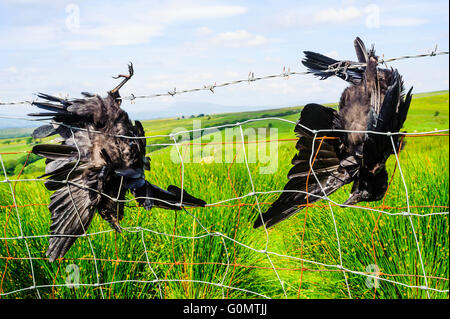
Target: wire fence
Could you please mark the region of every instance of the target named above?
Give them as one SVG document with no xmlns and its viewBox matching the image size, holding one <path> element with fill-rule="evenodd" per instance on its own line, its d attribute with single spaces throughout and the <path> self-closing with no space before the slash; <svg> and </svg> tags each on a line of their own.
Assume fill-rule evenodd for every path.
<svg viewBox="0 0 450 319">
<path fill-rule="evenodd" d="M 255 247 L 249 243 L 236 239 L 237 229 L 233 236 L 220 231 L 210 231 L 215 226 L 200 221 L 197 215 L 185 209 L 179 212 L 192 218 L 193 224 L 198 225 L 202 230 L 200 234 L 176 234 L 176 218 L 172 233 L 140 226 L 123 228 L 123 237 L 127 234 L 139 234 L 145 260 L 106 259 L 97 257 L 91 238 L 113 232 L 113 229 L 96 232 L 87 232 L 75 237 L 84 237 L 88 240 L 91 257 L 80 257 L 72 260 L 88 260 L 94 263 L 96 281 L 92 283 L 77 283 L 81 287 L 95 287 L 103 298 L 109 298 L 106 294 L 108 286 L 137 283 L 156 285 L 160 299 L 165 297 L 165 290 L 163 286 L 169 283 L 195 283 L 220 288 L 222 298 L 227 298 L 229 289 L 262 298 L 272 298 L 267 294 L 230 284 L 236 268 L 264 269 L 272 271 L 284 297 L 288 298 L 287 283 L 279 273 L 286 270 L 301 272 L 298 293 L 300 294 L 304 271 L 341 273 L 346 293 L 349 298 L 353 298 L 349 275 L 354 275 L 410 289 L 424 290 L 430 299 L 430 292 L 448 294 L 450 290 L 431 287 L 429 279 L 448 282 L 449 278 L 427 273 L 423 253 L 414 223 L 412 218 L 440 217 L 449 215 L 448 205 L 411 205 L 407 185 L 393 137 L 399 134 L 405 138 L 439 136 L 448 136 L 449 129 L 415 133 L 333 130 L 312 130 L 303 126 L 301 127 L 313 135 L 313 143 L 309 161 L 308 179 L 314 179 L 322 189 L 322 196 L 305 191 L 288 191 L 297 192 L 321 199 L 322 203 L 307 204 L 305 208 L 318 208 L 327 209 L 332 223 L 338 259 L 337 263 L 329 263 L 303 258 L 304 227 L 301 242 L 301 257 L 270 250 L 270 231 L 264 226 L 264 244 L 260 247 Z M 329 132 L 337 132 L 371 134 L 380 134 L 389 137 L 392 144 L 395 160 L 395 168 L 392 173 L 391 182 L 396 171 L 399 172 L 406 198 L 406 206 L 389 207 L 384 203 L 379 206 L 352 206 L 339 203 L 327 196 L 314 169 L 316 156 Z M 420 271 L 416 274 L 398 274 L 379 271 L 371 272 L 356 270 L 345 266 L 341 244 L 341 234 L 336 218 L 335 209 L 340 207 L 349 207 L 363 211 L 407 219 L 412 233 Z M 24 231 L 24 219 L 19 210 L 31 206 L 45 206 L 49 203 L 33 203 L 25 205 L 19 205 L 16 199 L 15 187 L 17 183 L 44 182 L 37 178 L 20 178 L 23 170 L 13 179 L 9 179 L 2 156 L 16 152 L 0 153 L 0 161 L 5 178 L 0 181 L 0 185 L 8 185 L 13 204 L 0 206 L 9 211 L 4 227 L 4 234 L 0 239 L 8 248 L 8 242 L 23 241 L 26 253 L 25 257 L 12 256 L 7 248 L 7 256 L 0 256 L 5 263 L 0 284 L 0 298 L 32 290 L 41 299 L 41 290 L 67 287 L 66 283 L 56 283 L 59 267 L 51 284 L 40 284 L 36 278 L 36 262 L 45 258 L 31 255 L 29 241 L 38 238 L 50 238 L 50 234 L 29 234 Z M 244 163 L 251 191 L 240 196 L 235 192 L 236 196 L 207 204 L 206 209 L 215 207 L 238 208 L 240 214 L 241 207 L 248 206 L 255 208 L 260 216 L 264 212 L 261 206 L 272 203 L 260 201 L 261 196 L 279 194 L 288 190 L 273 190 L 259 191 L 255 185 L 254 176 L 250 168 L 246 146 L 254 141 L 245 140 L 243 128 L 246 124 L 269 120 L 288 123 L 294 126 L 301 124 L 279 117 L 268 117 L 251 119 L 235 123 L 168 134 L 161 134 L 142 137 L 148 140 L 161 137 L 170 138 L 174 143 L 158 143 L 150 144 L 176 148 L 180 161 L 180 173 L 181 189 L 185 187 L 185 164 L 182 148 L 197 143 L 193 141 L 184 143 L 177 141 L 176 135 L 233 127 L 238 128 L 241 139 L 233 143 L 243 152 Z M 199 240 L 207 238 L 219 238 L 223 249 L 226 261 L 212 261 L 197 263 L 176 260 L 174 252 L 174 262 L 165 262 L 153 261 L 145 239 L 146 234 L 172 238 L 172 245 L 175 239 Z M 172 266 L 201 264 L 218 265 L 226 268 L 218 280 L 212 281 L 181 278 L 161 278 L 154 267 L 161 264 Z M 99 262 L 115 264 L 122 263 L 145 264 L 154 278 L 150 280 L 133 279 L 102 281 L 102 269 Z M 4 292 L 3 287 L 9 261 L 20 260 L 28 262 L 32 285 Z M 124 97 L 121 99 L 149 98 L 205 90 L 214 92 L 215 88 L 246 82 L 309 73 L 288 71 L 281 74 L 262 77 L 249 76 L 248 80 L 239 80 L 196 89 L 170 92 L 161 94 Z M 269 266 L 247 265 L 239 263 L 231 259 L 231 245 L 259 254 L 265 259 Z M 6 236 L 8 219 L 12 210 L 17 220 L 19 232 L 18 236 Z M 273 258 L 281 258 L 297 263 L 301 263 L 301 267 L 277 267 Z M 387 62 L 403 59 L 444 54 L 449 52 L 434 52 L 418 56 L 408 56 L 380 61 Z M 63 182 L 67 187 L 74 186 L 96 192 L 97 190 L 67 180 Z M 391 279 L 397 277 L 415 277 L 417 284 L 407 284 L 402 281 Z M 100 194 L 116 202 L 132 205 L 134 201 L 130 199 L 120 200 L 107 194 Z M 430 213 L 414 213 L 411 209 L 425 207 L 437 210 Z M 17 102 L 2 102 L 0 105 L 33 103 L 31 100 Z M 253 204 L 243 203 L 242 200 L 250 198 L 254 200 Z M 137 139 L 131 136 L 113 135 L 118 138 Z M 278 139 L 284 142 L 295 142 L 297 139 Z M 83 128 L 71 127 L 72 133 Z M 184 206 L 182 197 L 179 206 Z M 99 131 L 90 133 L 105 134 Z M 230 176 L 228 178 L 234 190 Z M 374 228 L 378 228 L 378 219 Z M 395 208 L 400 212 L 392 212 Z"/>
<path fill-rule="evenodd" d="M 345 279 L 349 297 L 351 298 L 350 289 L 347 280 L 347 274 L 354 274 L 407 287 L 443 293 L 449 293 L 445 290 L 429 287 L 426 280 L 429 276 L 424 271 L 419 277 L 424 279 L 424 285 L 409 285 L 383 277 L 396 276 L 396 274 L 386 274 L 378 273 L 374 275 L 346 268 L 342 263 L 342 258 L 338 264 L 328 264 L 305 259 L 268 250 L 269 242 L 269 234 L 267 229 L 265 229 L 266 241 L 264 248 L 258 249 L 236 240 L 221 232 L 210 232 L 199 220 L 196 216 L 186 211 L 204 231 L 204 234 L 196 236 L 189 236 L 164 233 L 157 230 L 139 227 L 125 228 L 124 232 L 140 232 L 142 237 L 145 232 L 165 236 L 188 239 L 201 239 L 207 237 L 220 237 L 222 241 L 224 249 L 228 251 L 227 242 L 239 245 L 245 248 L 265 255 L 281 286 L 284 289 L 283 283 L 278 274 L 279 269 L 274 266 L 271 257 L 275 256 L 300 261 L 303 263 L 324 267 L 331 271 L 342 271 L 343 275 Z M 29 260 L 34 284 L 32 286 L 7 292 L 2 292 L 1 295 L 7 295 L 31 289 L 35 290 L 39 298 L 39 288 L 46 288 L 46 285 L 36 285 L 34 280 L 33 261 L 37 258 L 31 256 L 27 243 L 27 239 L 49 237 L 51 235 L 24 235 L 21 225 L 21 220 L 18 208 L 22 208 L 27 206 L 17 205 L 12 183 L 23 182 L 30 182 L 43 181 L 40 179 L 9 179 L 5 173 L 5 178 L 0 182 L 9 184 L 14 204 L 7 207 L 15 209 L 20 229 L 20 236 L 14 237 L 0 237 L 1 241 L 24 240 L 29 257 L 24 259 Z M 378 207 L 358 206 L 358 209 L 394 216 L 399 215 L 409 218 L 412 229 L 414 226 L 411 217 L 423 217 L 439 215 L 448 215 L 448 211 L 443 211 L 426 214 L 419 214 L 411 213 L 411 207 L 408 200 L 408 192 L 397 154 L 395 154 L 396 160 L 405 188 L 407 199 L 407 207 L 395 207 L 403 211 L 394 213 L 385 210 L 389 208 L 383 205 Z M 251 192 L 242 196 L 226 199 L 213 203 L 207 204 L 207 207 L 217 207 L 224 204 L 241 200 L 247 197 L 254 197 L 259 213 L 262 213 L 259 201 L 258 196 L 268 194 L 280 193 L 285 190 L 256 191 L 253 182 L 245 151 L 245 144 L 252 142 L 244 140 L 242 130 L 242 124 L 237 124 L 241 132 L 241 142 L 243 147 L 245 163 L 249 175 L 252 188 Z M 341 204 L 336 202 L 324 195 L 319 197 L 327 202 L 327 205 L 317 205 L 311 204 L 310 207 L 316 207 L 329 208 L 336 231 L 336 240 L 339 240 L 339 233 L 333 211 L 333 207 L 355 207 Z M 235 289 L 235 287 L 224 285 L 224 281 L 227 276 L 229 268 L 237 266 L 228 259 L 226 263 L 222 263 L 227 269 L 221 281 L 216 283 L 196 281 L 197 282 L 221 287 L 225 297 L 225 289 Z M 80 284 L 80 286 L 90 286 L 99 287 L 103 297 L 105 297 L 102 291 L 101 287 L 107 285 L 124 283 L 121 281 L 102 283 L 98 281 L 94 284 Z M 311 172 L 311 178 L 317 178 L 314 169 L 314 151 L 310 158 Z M 435 132 L 412 133 L 410 137 L 429 136 L 436 136 Z M 158 278 L 155 273 L 156 279 L 147 283 L 160 284 L 166 282 L 174 282 L 170 280 Z M 79 236 L 88 238 L 104 233 L 112 232 L 112 230 L 102 232 L 88 233 Z M 92 259 L 97 268 L 97 260 L 91 242 Z M 263 297 L 269 297 L 254 291 L 247 290 L 244 292 Z M 184 178 L 183 159 L 180 152 L 181 165 L 182 169 L 182 182 Z M 417 238 L 415 238 L 417 245 L 417 251 L 420 257 L 421 251 Z M 144 239 L 142 242 L 146 256 L 148 256 L 147 248 Z M 146 260 L 150 270 L 154 273 L 151 261 Z M 101 194 L 115 201 L 121 202 L 121 201 L 106 194 Z M 9 256 L 1 256 L 1 258 L 13 260 L 16 258 Z M 324 137 L 317 137 L 318 131 L 315 134 L 315 140 L 323 140 Z M 3 160 L 0 153 L 0 159 L 4 172 L 7 172 L 4 168 Z M 79 187 L 85 187 L 80 185 L 68 181 L 69 184 Z M 434 208 L 449 208 L 445 206 L 427 206 Z M 175 139 L 174 141 L 174 147 L 181 147 Z M 440 133 L 438 136 L 449 136 L 447 134 Z M 392 141 L 392 134 L 386 133 L 382 133 L 391 137 Z M 134 200 L 126 200 L 122 202 L 128 203 Z M 339 247 L 339 254 L 341 259 L 341 248 Z M 406 274 L 404 276 L 418 276 L 416 275 Z M 241 204 L 227 206 L 230 207 L 235 207 Z M 442 130 L 438 132 L 448 132 L 448 130 Z M 318 196 L 313 194 L 307 193 L 310 196 Z M 188 280 L 180 280 L 180 281 L 191 282 Z M 261 119 L 253 119 L 258 122 Z M 304 270 L 309 268 L 300 267 Z M 423 268 L 423 262 L 421 259 L 421 264 Z M 250 119 L 247 123 L 253 122 Z M 48 205 L 44 203 L 38 205 Z M 412 234 L 416 234 L 415 229 Z M 53 285 L 55 288 L 59 285 Z"/>
</svg>

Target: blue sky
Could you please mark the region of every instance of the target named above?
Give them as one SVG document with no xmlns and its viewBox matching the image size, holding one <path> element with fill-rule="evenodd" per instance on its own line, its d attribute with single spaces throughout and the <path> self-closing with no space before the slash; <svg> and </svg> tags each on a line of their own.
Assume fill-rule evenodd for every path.
<svg viewBox="0 0 450 319">
<path fill-rule="evenodd" d="M 378 53 L 389 57 L 430 52 L 437 43 L 440 50 L 448 50 L 449 38 L 448 1 L 268 1 L 99 1 L 0 0 L 0 100 L 4 101 L 30 98 L 34 93 L 43 92 L 78 97 L 81 91 L 103 94 L 118 82 L 110 77 L 127 71 L 127 62 L 133 61 L 136 75 L 122 91 L 122 95 L 167 92 L 175 87 L 180 90 L 245 78 L 251 70 L 255 76 L 280 73 L 284 65 L 294 71 L 304 71 L 301 61 L 303 50 L 313 50 L 341 59 L 355 59 L 352 40 L 358 35 L 369 45 L 374 43 Z M 172 97 L 138 100 L 134 103 L 124 102 L 123 107 L 133 115 L 146 118 L 170 115 L 235 111 L 276 106 L 290 106 L 313 102 L 336 102 L 347 83 L 338 79 L 321 81 L 309 76 L 292 76 L 289 80 L 277 79 L 216 89 L 215 94 L 205 91 Z M 448 56 L 442 56 L 391 63 L 403 74 L 407 86 L 414 86 L 415 92 L 448 89 Z M 22 115 L 32 110 L 30 106 L 1 107 L 0 114 Z"/>
</svg>

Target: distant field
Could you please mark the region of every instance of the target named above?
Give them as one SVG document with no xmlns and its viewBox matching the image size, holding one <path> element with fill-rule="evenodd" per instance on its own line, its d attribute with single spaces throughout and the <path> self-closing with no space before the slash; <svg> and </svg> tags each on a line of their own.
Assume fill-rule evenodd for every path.
<svg viewBox="0 0 450 319">
<path fill-rule="evenodd" d="M 411 217 L 336 206 L 321 202 L 299 213 L 265 233 L 263 229 L 253 230 L 252 225 L 259 212 L 258 204 L 263 212 L 277 197 L 276 193 L 258 195 L 258 203 L 254 196 L 245 196 L 252 192 L 251 181 L 258 193 L 283 189 L 295 147 L 293 124 L 268 117 L 297 121 L 302 106 L 294 108 L 210 115 L 186 119 L 162 119 L 143 122 L 147 136 L 164 135 L 183 130 L 193 130 L 193 120 L 200 120 L 203 128 L 243 122 L 250 119 L 267 119 L 242 125 L 244 129 L 277 129 L 276 157 L 271 158 L 277 166 L 271 174 L 261 174 L 261 168 L 269 166 L 258 158 L 249 164 L 252 181 L 243 158 L 244 150 L 238 137 L 231 146 L 234 155 L 229 162 L 218 147 L 201 152 L 199 145 L 215 139 L 225 143 L 233 142 L 223 130 L 195 139 L 191 136 L 180 149 L 185 165 L 170 159 L 178 155 L 174 147 L 149 146 L 153 169 L 147 175 L 148 180 L 162 188 L 172 184 L 179 185 L 184 170 L 183 186 L 191 193 L 215 204 L 206 208 L 189 210 L 198 220 L 186 213 L 154 209 L 149 212 L 137 207 L 131 197 L 121 225 L 127 229 L 121 234 L 114 233 L 98 215 L 87 232 L 96 234 L 86 238 L 79 238 L 65 258 L 50 264 L 45 258 L 49 231 L 50 215 L 47 208 L 50 194 L 40 181 L 14 181 L 36 178 L 44 169 L 43 159 L 24 166 L 33 143 L 27 137 L 0 139 L 0 152 L 5 168 L 10 167 L 8 177 L 13 183 L 0 183 L 0 293 L 9 293 L 2 298 L 36 298 L 36 290 L 23 288 L 44 285 L 38 291 L 42 298 L 101 298 L 173 298 L 260 298 L 254 292 L 273 298 L 305 298 L 349 298 L 343 272 L 332 266 L 340 263 L 340 250 L 344 268 L 359 272 L 373 272 L 375 264 L 382 279 L 376 289 L 367 284 L 367 276 L 346 272 L 349 290 L 353 298 L 427 298 L 426 290 L 404 287 L 425 285 L 420 257 L 424 265 L 428 287 L 439 290 L 449 290 L 449 223 L 448 214 Z M 430 136 L 408 137 L 403 151 L 399 154 L 401 168 L 392 156 L 388 162 L 388 171 L 392 179 L 386 198 L 379 202 L 360 204 L 393 214 L 406 211 L 409 203 L 411 213 L 426 214 L 449 211 L 449 140 L 447 132 Z M 449 92 L 415 94 L 404 130 L 412 133 L 449 129 Z M 81 283 L 91 284 L 74 289 L 65 287 L 67 266 L 73 264 L 80 268 Z M 350 185 L 330 196 L 331 200 L 341 204 L 348 196 Z M 167 136 L 147 139 L 148 144 L 173 143 Z M 246 156 L 255 144 L 255 137 L 249 136 L 245 148 Z M 430 298 L 449 298 L 448 293 L 430 291 Z M 204 236 L 208 232 L 220 232 L 228 237 Z M 421 252 L 419 257 L 411 223 L 414 227 Z M 14 192 L 17 206 L 15 210 L 11 187 Z M 33 276 L 31 272 L 29 255 L 32 256 Z M 407 193 L 399 170 L 404 174 Z M 158 283 L 152 282 L 156 277 L 165 281 Z M 268 255 L 255 250 L 265 250 L 267 244 Z M 30 237 L 25 240 L 18 237 L 22 235 Z M 263 140 L 272 140 L 269 134 Z M 258 143 L 258 149 L 267 143 Z M 339 236 L 339 251 L 336 230 Z"/>
<path fill-rule="evenodd" d="M 8 139 L 21 137 L 25 137 L 30 136 L 30 135 L 33 130 L 33 128 L 8 128 L 4 129 L 0 129 L 0 144 L 3 138 L 4 139 Z"/>
</svg>

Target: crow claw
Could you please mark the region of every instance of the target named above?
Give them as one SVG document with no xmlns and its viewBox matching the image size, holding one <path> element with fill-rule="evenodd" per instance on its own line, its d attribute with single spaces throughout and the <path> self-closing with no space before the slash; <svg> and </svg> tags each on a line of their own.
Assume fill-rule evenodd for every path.
<svg viewBox="0 0 450 319">
<path fill-rule="evenodd" d="M 130 74 L 126 75 L 121 74 L 111 77 L 115 79 L 124 78 L 124 80 L 117 86 L 112 90 L 109 92 L 113 94 L 117 92 L 134 74 L 134 70 L 133 65 L 130 61 L 130 64 L 128 64 L 128 69 L 129 73 Z"/>
</svg>

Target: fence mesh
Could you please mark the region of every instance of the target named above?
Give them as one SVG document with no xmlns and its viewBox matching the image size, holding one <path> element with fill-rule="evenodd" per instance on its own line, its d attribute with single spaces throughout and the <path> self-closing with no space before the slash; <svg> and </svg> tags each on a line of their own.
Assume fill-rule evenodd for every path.
<svg viewBox="0 0 450 319">
<path fill-rule="evenodd" d="M 21 177 L 31 152 L 3 152 L 0 156 L 4 179 L 0 181 L 0 187 L 5 187 L 10 197 L 9 203 L 1 202 L 3 230 L 0 240 L 4 245 L 0 258 L 4 266 L 0 270 L 0 297 L 28 296 L 43 297 L 55 297 L 59 290 L 73 290 L 74 285 L 67 282 L 67 272 L 60 268 L 65 264 L 71 265 L 81 262 L 92 267 L 90 281 L 76 283 L 76 287 L 93 288 L 93 296 L 112 298 L 127 290 L 126 286 L 140 287 L 138 297 L 182 297 L 176 287 L 190 296 L 194 289 L 198 296 L 206 295 L 207 289 L 199 286 L 218 288 L 222 298 L 242 297 L 271 298 L 301 298 L 311 283 L 305 284 L 304 273 L 333 273 L 333 289 L 340 292 L 338 296 L 352 298 L 359 277 L 377 284 L 365 292 L 377 296 L 378 282 L 386 287 L 400 287 L 425 292 L 427 298 L 442 298 L 448 295 L 448 273 L 430 273 L 435 267 L 428 265 L 424 253 L 426 238 L 448 238 L 448 202 L 443 205 L 423 205 L 410 202 L 411 191 L 392 137 L 400 133 L 403 139 L 448 137 L 448 129 L 414 133 L 357 131 L 358 133 L 387 135 L 391 140 L 394 154 L 389 187 L 383 200 L 372 205 L 347 206 L 323 194 L 319 203 L 307 203 L 296 220 L 301 231 L 284 235 L 294 237 L 300 245 L 293 250 L 287 246 L 285 251 L 271 248 L 273 230 L 265 228 L 248 240 L 239 235 L 244 224 L 248 227 L 248 218 L 262 213 L 283 190 L 261 189 L 255 179 L 255 166 L 248 160 L 248 145 L 257 142 L 246 138 L 242 127 L 264 121 L 287 123 L 293 127 L 298 123 L 283 118 L 269 117 L 251 119 L 241 122 L 179 132 L 173 134 L 146 136 L 148 146 L 172 147 L 179 156 L 179 182 L 183 190 L 189 182 L 183 150 L 199 143 L 195 141 L 178 142 L 177 135 L 199 131 L 206 133 L 214 129 L 235 128 L 239 129 L 240 141 L 224 142 L 219 144 L 231 143 L 236 150 L 233 160 L 225 169 L 226 175 L 220 176 L 222 183 L 228 183 L 233 196 L 209 203 L 202 210 L 185 208 L 172 214 L 173 228 L 161 223 L 151 228 L 143 227 L 133 215 L 143 216 L 144 212 L 132 199 L 123 200 L 126 206 L 125 218 L 136 219 L 135 226 L 125 226 L 119 235 L 110 229 L 92 228 L 79 237 L 86 238 L 81 242 L 88 247 L 87 251 L 75 246 L 84 254 L 57 260 L 52 267 L 45 263 L 44 248 L 36 244 L 37 239 L 41 245 L 51 236 L 47 233 L 35 233 L 33 226 L 37 219 L 48 219 L 48 215 L 39 215 L 49 203 L 30 200 L 18 201 L 17 186 L 23 184 L 39 185 L 43 179 Z M 387 269 L 353 269 L 345 265 L 353 252 L 342 246 L 343 226 L 337 219 L 344 211 L 335 212 L 344 206 L 365 213 L 374 220 L 370 243 L 363 243 L 373 251 L 373 264 L 377 265 L 378 250 L 386 250 L 379 235 L 384 217 L 407 220 L 409 238 L 402 238 L 406 244 L 411 240 L 415 251 L 411 259 L 416 273 L 394 273 Z M 308 220 L 320 210 L 330 220 L 332 231 L 322 235 L 336 243 L 325 247 L 334 261 L 312 260 L 304 257 L 307 243 L 312 244 L 308 238 Z M 321 185 L 314 169 L 315 157 L 330 130 L 312 130 L 304 128 L 314 134 L 312 151 L 310 155 L 308 179 L 315 180 Z M 13 179 L 8 176 L 2 156 L 23 153 L 28 156 L 21 171 Z M 386 206 L 387 196 L 400 196 L 391 192 L 396 175 L 404 192 L 405 205 Z M 217 217 L 210 221 L 202 217 L 203 211 L 230 215 L 222 217 L 227 221 L 233 220 L 233 227 L 217 224 Z M 129 239 L 131 247 L 141 252 L 140 259 L 127 258 L 133 254 L 124 254 L 119 246 Z M 259 270 L 267 282 L 273 282 L 270 289 L 262 287 L 260 283 L 252 283 L 252 270 Z M 12 278 L 10 271 L 21 269 L 26 285 L 18 286 L 7 282 Z M 444 228 L 430 229 L 424 234 L 422 224 L 437 218 L 443 219 Z M 136 271 L 140 278 L 116 279 L 123 270 L 123 265 Z M 289 71 L 280 75 L 257 78 L 251 77 L 247 81 L 306 73 Z M 201 88 L 213 92 L 216 87 L 245 82 L 240 80 Z M 276 142 L 289 144 L 293 154 L 295 138 L 275 139 Z M 152 143 L 152 138 L 169 138 L 173 143 Z M 99 243 L 114 247 L 112 256 L 105 253 L 109 248 L 95 246 Z M 209 254 L 208 261 L 196 261 L 196 255 Z M 251 252 L 252 258 L 247 264 L 239 255 L 247 256 L 245 251 Z M 239 155 L 243 156 L 243 165 L 238 171 L 236 160 Z M 165 248 L 165 258 L 159 258 L 158 245 Z M 132 100 L 139 97 L 157 97 L 165 94 L 151 95 L 122 98 Z M 239 187 L 245 179 L 248 183 L 245 194 Z M 211 251 L 207 251 L 208 245 L 195 242 L 210 240 Z M 193 90 L 166 93 L 170 95 L 197 91 Z M 433 52 L 422 56 L 432 56 L 449 52 Z M 2 102 L 2 104 L 24 104 L 20 102 Z M 96 237 L 106 237 L 106 240 L 96 242 Z M 270 143 L 274 141 L 269 139 L 257 143 Z M 197 169 L 195 174 L 203 174 L 202 169 Z M 14 247 L 22 247 L 19 255 Z M 127 136 L 117 136 L 117 138 L 136 138 Z M 211 268 L 194 268 L 198 266 L 207 266 Z M 397 59 L 382 60 L 388 63 Z M 102 194 L 116 201 L 121 200 Z M 403 247 L 397 247 L 401 255 Z M 66 181 L 68 187 L 74 183 Z M 441 167 L 444 176 L 446 168 Z M 308 196 L 316 196 L 305 191 Z M 433 175 L 439 172 L 426 172 Z M 358 293 L 357 298 L 365 297 Z M 207 189 L 211 192 L 221 190 Z M 148 239 L 165 238 L 152 241 Z"/>
</svg>

